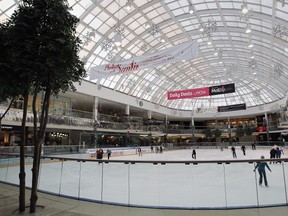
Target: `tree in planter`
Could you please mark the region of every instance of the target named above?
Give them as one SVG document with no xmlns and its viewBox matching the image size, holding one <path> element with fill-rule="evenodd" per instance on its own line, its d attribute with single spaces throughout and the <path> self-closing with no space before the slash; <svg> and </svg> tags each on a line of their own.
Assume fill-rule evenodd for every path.
<svg viewBox="0 0 288 216">
<path fill-rule="evenodd" d="M 18 31 L 16 22 L 12 22 L 13 18 L 11 20 L 5 23 L 0 24 L 0 46 L 1 50 L 0 55 L 0 65 L 1 71 L 5 73 L 5 76 L 2 75 L 0 82 L 0 96 L 1 100 L 7 99 L 11 101 L 10 102 L 5 112 L 0 118 L 0 135 L 1 133 L 1 124 L 2 120 L 8 111 L 15 100 L 21 95 L 23 96 L 23 111 L 22 116 L 20 150 L 20 155 L 19 192 L 19 211 L 21 212 L 25 211 L 25 160 L 24 153 L 25 155 L 26 133 L 26 124 L 27 108 L 29 88 L 30 84 L 29 80 L 30 74 L 30 68 L 25 66 L 24 62 L 29 65 L 32 61 L 26 58 L 26 54 L 23 50 L 27 44 L 23 43 L 24 37 L 25 36 L 21 35 L 21 39 L 18 35 Z M 22 32 L 25 31 L 30 31 L 25 27 L 23 26 Z"/>
<path fill-rule="evenodd" d="M 239 139 L 244 136 L 245 133 L 244 132 L 243 126 L 239 125 L 238 127 L 237 125 L 236 132 L 235 131 L 236 135 Z"/>
<path fill-rule="evenodd" d="M 19 43 L 25 47 L 20 51 L 26 54 L 25 58 L 29 60 L 33 58 L 33 62 L 24 62 L 23 68 L 29 68 L 30 74 L 29 78 L 30 88 L 30 93 L 33 97 L 32 104 L 32 108 L 34 119 L 34 134 L 33 138 L 34 144 L 34 155 L 32 173 L 32 188 L 30 202 L 30 212 L 34 213 L 36 209 L 36 205 L 38 198 L 37 194 L 39 170 L 41 149 L 44 138 L 48 117 L 50 100 L 51 95 L 57 95 L 60 91 L 64 92 L 68 90 L 76 90 L 72 82 L 79 82 L 86 74 L 83 63 L 79 58 L 77 54 L 80 49 L 80 39 L 75 36 L 76 30 L 76 25 L 79 20 L 74 16 L 70 14 L 68 5 L 66 0 L 23 0 L 21 5 L 17 9 L 11 17 L 10 23 L 13 24 L 18 31 L 18 35 L 13 36 L 20 39 Z M 36 106 L 38 92 L 42 92 L 44 97 L 41 102 L 41 107 Z M 25 34 L 25 40 L 21 41 L 23 37 Z"/>
<path fill-rule="evenodd" d="M 218 128 L 217 128 L 212 131 L 212 132 L 215 137 L 217 142 L 219 142 L 219 138 L 221 137 L 222 133 L 222 131 Z"/>
<path fill-rule="evenodd" d="M 207 140 L 208 142 L 209 140 L 213 135 L 213 134 L 210 128 L 207 128 L 202 131 L 202 132 L 205 136 L 205 137 Z"/>
<path fill-rule="evenodd" d="M 250 136 L 252 135 L 255 130 L 255 128 L 250 127 L 252 126 L 247 125 L 244 127 L 244 131 L 245 135 Z"/>
</svg>

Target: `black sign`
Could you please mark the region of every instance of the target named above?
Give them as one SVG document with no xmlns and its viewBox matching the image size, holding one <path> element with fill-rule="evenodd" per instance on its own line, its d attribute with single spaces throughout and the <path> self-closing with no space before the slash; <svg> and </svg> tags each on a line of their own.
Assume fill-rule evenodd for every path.
<svg viewBox="0 0 288 216">
<path fill-rule="evenodd" d="M 246 109 L 246 105 L 244 102 L 243 104 L 239 104 L 226 106 L 218 106 L 218 112 L 227 112 L 231 111 L 244 110 Z"/>
<path fill-rule="evenodd" d="M 211 95 L 215 95 L 222 94 L 231 93 L 235 92 L 235 84 L 233 83 L 231 84 L 230 84 L 215 86 L 209 87 L 209 94 Z"/>
</svg>

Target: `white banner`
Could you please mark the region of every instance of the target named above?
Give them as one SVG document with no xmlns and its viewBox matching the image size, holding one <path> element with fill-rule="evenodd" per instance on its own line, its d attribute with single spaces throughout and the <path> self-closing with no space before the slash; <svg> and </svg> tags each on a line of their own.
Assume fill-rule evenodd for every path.
<svg viewBox="0 0 288 216">
<path fill-rule="evenodd" d="M 191 42 L 188 42 L 157 52 L 145 55 L 132 58 L 128 60 L 120 61 L 121 62 L 97 66 L 90 69 L 90 80 L 101 78 L 106 78 L 110 76 L 120 75 L 124 73 L 131 72 L 143 69 L 152 68 L 160 65 L 169 64 L 185 60 L 190 60 L 198 56 L 198 43 L 195 41 Z"/>
</svg>

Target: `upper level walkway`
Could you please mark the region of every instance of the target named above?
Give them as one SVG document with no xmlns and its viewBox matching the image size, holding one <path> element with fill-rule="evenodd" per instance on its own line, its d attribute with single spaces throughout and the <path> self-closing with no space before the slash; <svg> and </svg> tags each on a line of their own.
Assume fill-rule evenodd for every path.
<svg viewBox="0 0 288 216">
<path fill-rule="evenodd" d="M 106 216 L 174 216 L 272 216 L 288 216 L 288 206 L 281 207 L 263 208 L 242 209 L 234 210 L 173 210 L 155 209 L 141 208 L 125 207 L 93 203 L 71 199 L 50 195 L 38 192 L 39 198 L 38 203 L 39 207 L 36 213 L 32 214 L 29 214 L 29 209 L 23 214 L 19 214 L 17 210 L 18 206 L 18 198 L 19 194 L 18 187 L 0 183 L 0 216 L 27 215 L 62 216 L 93 216 L 97 215 Z M 26 190 L 26 200 L 28 206 L 29 204 L 29 200 L 30 190 Z"/>
</svg>

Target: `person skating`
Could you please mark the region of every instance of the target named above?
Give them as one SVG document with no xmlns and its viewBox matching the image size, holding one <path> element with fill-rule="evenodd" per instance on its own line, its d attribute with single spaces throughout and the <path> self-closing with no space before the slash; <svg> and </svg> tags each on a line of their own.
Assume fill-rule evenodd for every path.
<svg viewBox="0 0 288 216">
<path fill-rule="evenodd" d="M 241 150 L 242 150 L 244 157 L 246 154 L 246 148 L 243 144 L 243 146 L 241 146 Z"/>
<path fill-rule="evenodd" d="M 231 149 L 233 158 L 237 158 L 236 151 L 235 147 L 233 145 Z"/>
<path fill-rule="evenodd" d="M 196 150 L 194 148 L 192 151 L 192 158 L 195 159 L 196 159 Z"/>
<path fill-rule="evenodd" d="M 264 177 L 264 182 L 266 187 L 268 187 L 268 183 L 266 175 L 265 167 L 267 167 L 267 169 L 271 172 L 272 172 L 270 168 L 267 163 L 268 162 L 263 161 L 256 164 L 258 165 L 255 166 L 254 173 L 256 169 L 258 169 L 259 177 L 260 175 L 259 181 L 259 185 L 262 185 L 263 179 Z M 262 156 L 261 155 L 261 159 L 263 159 L 266 157 Z"/>
</svg>

